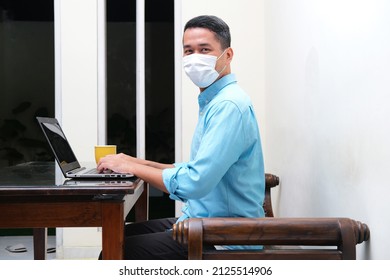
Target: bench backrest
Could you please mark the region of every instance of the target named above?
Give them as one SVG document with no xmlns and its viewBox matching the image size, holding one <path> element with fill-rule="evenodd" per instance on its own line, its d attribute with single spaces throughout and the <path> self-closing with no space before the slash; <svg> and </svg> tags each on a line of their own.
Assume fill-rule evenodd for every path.
<svg viewBox="0 0 390 280">
<path fill-rule="evenodd" d="M 198 219 L 192 218 L 174 225 L 173 236 L 178 242 L 188 245 L 188 259 L 195 259 L 356 259 L 356 245 L 369 239 L 369 228 L 364 224 L 348 218 L 210 218 Z M 264 250 L 235 251 L 231 250 L 203 250 L 204 245 L 265 245 Z"/>
</svg>

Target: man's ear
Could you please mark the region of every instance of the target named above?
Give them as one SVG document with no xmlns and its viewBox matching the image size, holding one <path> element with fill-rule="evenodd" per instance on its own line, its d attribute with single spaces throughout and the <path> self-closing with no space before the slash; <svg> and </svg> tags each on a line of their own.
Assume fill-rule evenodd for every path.
<svg viewBox="0 0 390 280">
<path fill-rule="evenodd" d="M 227 61 L 230 63 L 232 61 L 234 54 L 233 50 L 230 46 L 226 51 L 227 57 Z"/>
</svg>

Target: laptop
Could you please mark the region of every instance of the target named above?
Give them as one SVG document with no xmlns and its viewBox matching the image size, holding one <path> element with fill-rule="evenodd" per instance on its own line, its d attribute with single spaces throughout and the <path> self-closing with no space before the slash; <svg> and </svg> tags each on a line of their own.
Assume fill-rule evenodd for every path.
<svg viewBox="0 0 390 280">
<path fill-rule="evenodd" d="M 89 168 L 81 166 L 74 153 L 61 127 L 56 118 L 36 117 L 39 124 L 49 144 L 57 162 L 65 178 L 85 178 L 90 179 L 107 178 L 116 179 L 131 178 L 135 175 L 129 174 L 117 173 L 110 171 L 100 173 L 96 168 Z"/>
</svg>

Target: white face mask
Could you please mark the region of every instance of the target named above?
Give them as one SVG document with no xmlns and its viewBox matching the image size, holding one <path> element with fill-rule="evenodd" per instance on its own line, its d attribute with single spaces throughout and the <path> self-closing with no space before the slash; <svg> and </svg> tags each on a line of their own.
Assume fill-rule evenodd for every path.
<svg viewBox="0 0 390 280">
<path fill-rule="evenodd" d="M 183 57 L 183 64 L 184 70 L 189 78 L 191 79 L 194 84 L 200 88 L 205 88 L 209 86 L 217 79 L 219 75 L 226 67 L 226 66 L 219 72 L 216 71 L 215 68 L 217 60 L 226 52 L 226 50 L 218 57 L 212 55 L 198 54 L 196 53 Z"/>
</svg>

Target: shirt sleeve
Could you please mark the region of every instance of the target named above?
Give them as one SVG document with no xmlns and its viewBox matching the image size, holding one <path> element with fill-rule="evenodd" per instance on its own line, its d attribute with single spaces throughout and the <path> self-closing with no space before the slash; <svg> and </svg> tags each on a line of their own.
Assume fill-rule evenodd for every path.
<svg viewBox="0 0 390 280">
<path fill-rule="evenodd" d="M 242 153 L 245 146 L 245 134 L 242 122 L 242 114 L 238 107 L 232 101 L 224 101 L 213 105 L 214 106 L 207 111 L 207 115 L 202 119 L 204 128 L 200 134 L 195 137 L 201 137 L 198 149 L 189 162 L 175 165 L 175 168 L 165 169 L 163 172 L 163 181 L 172 199 L 179 200 L 184 202 L 190 199 L 198 199 L 206 195 L 217 185 L 228 170 L 238 159 Z"/>
</svg>

